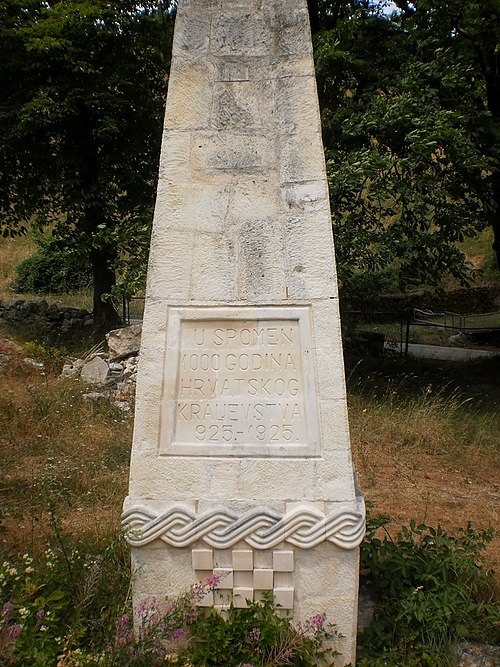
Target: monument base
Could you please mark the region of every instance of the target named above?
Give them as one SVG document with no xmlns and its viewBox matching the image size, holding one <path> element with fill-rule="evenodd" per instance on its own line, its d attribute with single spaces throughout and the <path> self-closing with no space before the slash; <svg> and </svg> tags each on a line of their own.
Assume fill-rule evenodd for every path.
<svg viewBox="0 0 500 667">
<path fill-rule="evenodd" d="M 124 520 L 129 529 L 128 538 L 132 546 L 134 600 L 136 604 L 152 599 L 161 600 L 183 594 L 199 581 L 203 581 L 215 574 L 220 576 L 220 585 L 199 602 L 199 607 L 214 607 L 222 612 L 230 606 L 244 609 L 250 602 L 260 600 L 264 592 L 271 591 L 278 613 L 289 614 L 298 622 L 323 613 L 339 635 L 334 648 L 341 654 L 336 660 L 336 665 L 354 664 L 355 658 L 357 609 L 358 605 L 359 543 L 363 533 L 364 504 L 359 495 L 356 508 L 332 504 L 325 514 L 325 503 L 293 503 L 283 517 L 274 509 L 258 507 L 237 512 L 242 506 L 241 500 L 221 505 L 204 502 L 171 505 L 156 502 L 154 511 L 126 498 Z"/>
</svg>

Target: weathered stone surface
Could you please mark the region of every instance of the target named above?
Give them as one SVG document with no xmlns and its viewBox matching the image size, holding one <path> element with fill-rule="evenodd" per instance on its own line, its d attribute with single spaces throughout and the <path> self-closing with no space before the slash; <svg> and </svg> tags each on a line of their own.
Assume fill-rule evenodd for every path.
<svg viewBox="0 0 500 667">
<path fill-rule="evenodd" d="M 498 667 L 500 664 L 500 646 L 495 646 L 465 641 L 460 643 L 456 650 L 457 662 L 457 667 Z"/>
<path fill-rule="evenodd" d="M 364 508 L 354 483 L 349 443 L 333 242 L 306 0 L 180 0 L 177 16 L 150 259 L 137 392 L 130 488 L 123 519 L 131 527 L 137 603 L 145 597 L 179 593 L 199 576 L 190 551 L 214 549 L 213 568 L 231 569 L 229 595 L 251 595 L 264 581 L 297 618 L 325 611 L 344 636 L 341 648 L 344 664 L 354 661 L 358 586 L 358 550 L 364 527 Z M 253 565 L 250 571 L 236 568 L 239 551 L 251 552 Z M 285 571 L 274 551 L 290 553 Z M 222 604 L 217 593 L 209 603 Z"/>
<path fill-rule="evenodd" d="M 108 394 L 101 392 L 88 392 L 83 394 L 83 398 L 86 400 L 93 402 L 97 402 L 102 400 L 106 400 L 109 398 Z"/>
<path fill-rule="evenodd" d="M 80 378 L 83 382 L 94 384 L 104 384 L 108 378 L 109 368 L 105 360 L 97 356 L 86 363 L 81 369 Z"/>
<path fill-rule="evenodd" d="M 106 335 L 106 340 L 108 345 L 110 358 L 115 359 L 128 356 L 132 354 L 137 354 L 139 350 L 141 337 L 142 325 L 134 325 L 122 328 L 111 331 Z"/>
</svg>

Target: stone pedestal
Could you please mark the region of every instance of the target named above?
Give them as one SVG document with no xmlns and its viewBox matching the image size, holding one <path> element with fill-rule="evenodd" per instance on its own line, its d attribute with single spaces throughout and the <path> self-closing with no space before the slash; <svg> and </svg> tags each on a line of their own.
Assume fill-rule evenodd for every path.
<svg viewBox="0 0 500 667">
<path fill-rule="evenodd" d="M 345 665 L 354 660 L 358 578 L 358 547 L 364 532 L 364 507 L 355 485 L 349 439 L 331 223 L 306 0 L 180 0 L 176 24 L 149 270 L 139 369 L 130 486 L 123 512 L 136 573 L 135 599 L 175 595 L 216 570 L 224 574 L 220 588 L 203 604 L 244 606 L 246 599 L 258 599 L 263 590 L 273 590 L 277 602 L 299 619 L 323 611 L 345 637 L 340 647 Z"/>
</svg>

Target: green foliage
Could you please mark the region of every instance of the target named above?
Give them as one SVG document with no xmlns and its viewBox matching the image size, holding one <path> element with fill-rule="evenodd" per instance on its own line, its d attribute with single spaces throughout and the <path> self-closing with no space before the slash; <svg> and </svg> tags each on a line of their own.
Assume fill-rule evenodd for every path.
<svg viewBox="0 0 500 667">
<path fill-rule="evenodd" d="M 93 267 L 94 315 L 113 319 L 113 309 L 103 297 L 111 292 L 115 281 L 115 263 L 120 257 L 144 254 L 135 220 L 149 227 L 156 186 L 157 170 L 173 21 L 170 14 L 161 2 L 82 0 L 44 2 L 38 1 L 0 0 L 0 85 L 3 95 L 0 107 L 0 150 L 3 159 L 0 168 L 0 225 L 6 234 L 23 233 L 27 220 L 36 225 L 53 224 L 55 235 L 63 245 Z"/>
<path fill-rule="evenodd" d="M 498 28 L 493 29 L 495 7 L 484 8 L 477 0 L 437 2 L 433 0 L 417 0 L 411 4 L 395 2 L 400 9 L 389 16 L 380 11 L 382 2 L 342 3 L 342 9 L 332 7 L 340 3 L 318 2 L 329 21 L 323 20 L 324 29 L 316 35 L 316 62 L 339 273 L 345 295 L 379 291 L 378 275 L 391 272 L 399 289 L 405 290 L 420 284 L 439 288 L 442 278 L 449 274 L 465 285 L 470 278 L 470 267 L 456 244 L 500 220 L 500 197 L 498 191 L 500 103 L 495 104 L 489 89 L 498 91 L 498 83 L 491 88 L 488 77 L 497 60 Z M 360 274 L 376 278 L 359 281 Z"/>
<path fill-rule="evenodd" d="M 12 289 L 19 293 L 28 293 L 43 294 L 69 292 L 90 287 L 92 282 L 92 274 L 89 265 L 84 264 L 61 244 L 60 240 L 40 235 L 35 237 L 39 250 L 33 255 L 22 261 L 17 267 L 17 274 L 11 285 Z"/>
<path fill-rule="evenodd" d="M 219 585 L 220 577 L 215 575 L 172 600 L 160 601 L 149 598 L 132 610 L 127 600 L 129 581 L 127 548 L 121 540 L 112 543 L 101 555 L 72 544 L 51 514 L 58 545 L 48 550 L 36 561 L 28 555 L 4 560 L 0 568 L 0 651 L 4 665 L 43 667 L 57 663 L 61 667 L 130 667 L 146 667 L 174 663 L 188 667 L 283 667 L 290 664 L 299 667 L 334 666 L 337 653 L 331 648 L 338 636 L 321 613 L 297 625 L 274 609 L 271 593 L 241 609 L 229 608 L 221 613 L 196 607 L 203 597 Z M 362 568 L 377 599 L 374 622 L 360 640 L 360 667 L 443 667 L 449 664 L 451 642 L 463 637 L 498 643 L 498 610 L 488 598 L 491 582 L 490 574 L 483 572 L 478 559 L 492 531 L 474 531 L 470 526 L 452 535 L 440 527 L 417 526 L 413 521 L 393 539 L 376 537 L 385 520 L 370 521 L 367 536 L 362 548 Z"/>
<path fill-rule="evenodd" d="M 197 640 L 189 656 L 194 666 L 205 667 L 223 665 L 227 667 L 236 667 L 244 665 L 258 667 L 278 667 L 282 665 L 294 665 L 298 667 L 315 667 L 334 664 L 332 660 L 336 654 L 333 650 L 327 648 L 327 642 L 332 640 L 336 635 L 331 626 L 327 628 L 324 615 L 318 615 L 298 626 L 294 626 L 290 618 L 280 616 L 273 607 L 272 593 L 264 594 L 263 601 L 250 603 L 246 609 L 236 609 L 231 607 L 223 615 L 213 609 L 205 616 L 200 615 L 191 628 Z"/>
<path fill-rule="evenodd" d="M 7 665 L 29 665 L 33 667 L 46 667 L 55 663 L 57 657 L 65 647 L 74 646 L 76 642 L 101 643 L 111 634 L 114 620 L 125 598 L 128 584 L 128 564 L 125 550 L 121 542 L 112 543 L 102 555 L 81 552 L 64 538 L 57 550 L 47 549 L 42 559 L 36 562 L 27 554 L 15 559 L 4 560 L 0 567 L 0 652 Z"/>
<path fill-rule="evenodd" d="M 271 593 L 261 601 L 251 603 L 247 609 L 230 609 L 222 615 L 212 610 L 206 614 L 195 605 L 219 584 L 219 578 L 215 575 L 204 582 L 195 585 L 185 594 L 161 603 L 155 599 L 146 600 L 131 610 L 124 606 L 126 587 L 128 583 L 127 564 L 121 542 L 113 545 L 101 556 L 91 556 L 71 547 L 63 535 L 58 552 L 48 549 L 39 564 L 26 554 L 14 562 L 6 560 L 0 568 L 0 648 L 3 665 L 43 667 L 57 663 L 59 667 L 85 667 L 98 664 L 102 667 L 152 667 L 170 662 L 192 667 L 215 665 L 230 667 L 278 667 L 289 665 L 300 667 L 334 666 L 335 651 L 327 646 L 337 635 L 325 622 L 325 615 L 317 615 L 299 625 L 293 625 L 289 617 L 283 617 L 274 609 Z"/>
<path fill-rule="evenodd" d="M 489 598 L 493 582 L 493 574 L 483 571 L 479 559 L 481 552 L 492 537 L 492 530 L 473 530 L 471 525 L 452 534 L 440 527 L 434 528 L 411 521 L 409 527 L 404 526 L 394 540 L 386 534 L 382 540 L 376 536 L 377 530 L 386 524 L 388 520 L 380 519 L 369 523 L 366 537 L 362 547 L 362 568 L 366 573 L 366 582 L 376 597 L 375 618 L 361 638 L 360 651 L 363 658 L 359 665 L 379 664 L 432 667 L 449 665 L 451 644 L 462 637 L 493 643 L 500 641 L 498 621 L 498 608 Z M 380 662 L 371 662 L 380 655 Z"/>
</svg>

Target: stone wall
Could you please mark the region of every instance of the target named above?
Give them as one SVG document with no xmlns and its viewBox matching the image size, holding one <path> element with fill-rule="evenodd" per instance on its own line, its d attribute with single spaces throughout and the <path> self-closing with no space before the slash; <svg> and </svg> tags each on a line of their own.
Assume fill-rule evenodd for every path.
<svg viewBox="0 0 500 667">
<path fill-rule="evenodd" d="M 58 329 L 64 332 L 73 331 L 94 326 L 93 314 L 86 310 L 63 306 L 59 306 L 55 303 L 50 304 L 43 299 L 34 301 L 14 300 L 7 302 L 0 301 L 0 324 L 5 323 L 13 326 L 24 327 L 28 326 Z"/>
</svg>

